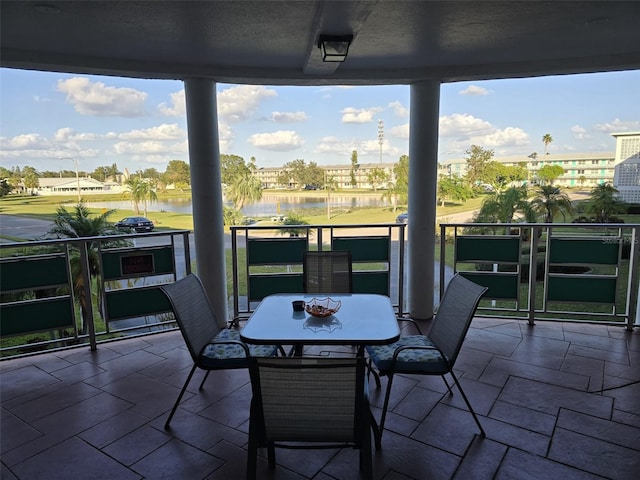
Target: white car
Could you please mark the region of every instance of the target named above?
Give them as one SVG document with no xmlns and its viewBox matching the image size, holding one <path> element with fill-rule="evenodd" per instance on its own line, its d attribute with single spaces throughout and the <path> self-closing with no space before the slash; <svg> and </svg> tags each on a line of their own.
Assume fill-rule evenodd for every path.
<svg viewBox="0 0 640 480">
<path fill-rule="evenodd" d="M 285 221 L 287 217 L 284 215 L 276 215 L 271 217 L 271 221 L 274 222 L 281 222 Z"/>
</svg>

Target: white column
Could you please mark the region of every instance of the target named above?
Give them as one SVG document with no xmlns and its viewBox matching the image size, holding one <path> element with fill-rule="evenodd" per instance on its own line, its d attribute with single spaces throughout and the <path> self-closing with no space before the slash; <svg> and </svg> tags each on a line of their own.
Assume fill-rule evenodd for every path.
<svg viewBox="0 0 640 480">
<path fill-rule="evenodd" d="M 224 326 L 228 319 L 225 261 L 225 252 L 223 214 L 223 208 L 217 115 L 216 82 L 206 79 L 186 79 L 185 90 L 193 213 L 195 247 L 196 253 L 196 271 L 206 290 L 220 326 Z"/>
<path fill-rule="evenodd" d="M 408 208 L 409 213 L 408 234 L 408 296 L 410 317 L 417 319 L 431 319 L 434 313 L 434 281 L 436 218 L 437 160 L 440 88 L 440 82 L 436 80 L 428 80 L 412 84 L 410 92 L 410 126 Z"/>
</svg>

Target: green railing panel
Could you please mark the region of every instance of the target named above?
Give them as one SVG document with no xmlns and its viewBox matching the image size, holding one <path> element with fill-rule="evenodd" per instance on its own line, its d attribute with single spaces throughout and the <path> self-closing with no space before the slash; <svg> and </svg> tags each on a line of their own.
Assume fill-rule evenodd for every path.
<svg viewBox="0 0 640 480">
<path fill-rule="evenodd" d="M 474 273 L 464 271 L 466 272 L 458 272 L 464 277 L 480 285 L 489 288 L 485 295 L 486 298 L 497 299 L 507 299 L 516 300 L 518 299 L 519 287 L 520 284 L 518 275 L 503 275 Z"/>
<path fill-rule="evenodd" d="M 373 261 L 377 261 L 388 262 L 390 257 L 389 246 L 389 236 L 379 236 L 375 237 L 334 237 L 332 241 L 332 246 L 333 250 L 351 250 L 352 262 Z"/>
<path fill-rule="evenodd" d="M 55 329 L 70 328 L 74 327 L 74 317 L 72 303 L 70 297 L 64 297 L 39 300 L 34 300 L 24 303 L 4 304 L 2 307 L 2 313 L 0 317 L 0 336 L 6 336 L 19 335 Z"/>
<path fill-rule="evenodd" d="M 304 293 L 302 274 L 264 274 L 251 276 L 248 283 L 249 297 L 249 301 L 253 302 L 262 300 L 266 296 L 279 293 Z"/>
<path fill-rule="evenodd" d="M 380 272 L 372 271 L 363 272 L 352 272 L 352 287 L 354 293 L 368 293 L 385 295 L 389 295 L 389 271 L 383 271 Z"/>
<path fill-rule="evenodd" d="M 574 279 L 573 276 L 556 277 L 552 276 L 548 277 L 548 283 L 547 300 L 561 302 L 598 303 L 615 304 L 616 300 L 616 278 L 591 277 L 576 275 Z"/>
<path fill-rule="evenodd" d="M 600 239 L 566 239 L 552 238 L 550 241 L 550 251 L 549 253 L 550 263 L 557 264 L 585 264 L 583 263 L 591 264 L 618 265 L 619 245 L 620 242 L 607 241 L 607 236 Z"/>
<path fill-rule="evenodd" d="M 137 278 L 146 276 L 166 274 L 170 274 L 174 273 L 173 261 L 174 255 L 173 249 L 170 245 L 165 247 L 143 248 L 132 250 L 112 252 L 102 252 L 103 279 L 108 280 L 114 280 L 133 277 Z"/>
<path fill-rule="evenodd" d="M 68 263 L 65 256 L 46 256 L 48 257 L 26 258 L 14 259 L 3 261 L 0 265 L 0 291 L 5 292 L 19 290 L 37 289 L 68 284 L 69 280 L 68 275 Z"/>
<path fill-rule="evenodd" d="M 307 250 L 307 239 L 303 237 L 298 238 L 293 237 L 291 238 L 265 239 L 248 239 L 246 252 L 248 265 L 291 264 L 302 264 L 303 258 L 303 252 Z"/>
<path fill-rule="evenodd" d="M 161 290 L 159 285 L 154 287 L 130 289 L 126 290 L 117 290 L 106 292 L 105 297 L 109 321 L 119 320 L 129 318 L 146 316 L 171 311 L 171 305 L 165 294 Z"/>
<path fill-rule="evenodd" d="M 455 251 L 455 259 L 459 262 L 481 261 L 499 263 L 510 262 L 517 263 L 520 259 L 520 241 L 518 236 L 508 237 L 471 237 L 459 236 L 456 238 Z"/>
</svg>

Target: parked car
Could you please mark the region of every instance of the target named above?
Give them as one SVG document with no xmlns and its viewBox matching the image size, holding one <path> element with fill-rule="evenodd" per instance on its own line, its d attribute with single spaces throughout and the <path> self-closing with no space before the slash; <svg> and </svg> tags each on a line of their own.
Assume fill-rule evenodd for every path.
<svg viewBox="0 0 640 480">
<path fill-rule="evenodd" d="M 407 224 L 408 222 L 408 212 L 403 212 L 396 217 L 396 223 L 403 224 Z"/>
<path fill-rule="evenodd" d="M 114 224 L 114 227 L 121 230 L 131 231 L 133 230 L 138 233 L 146 232 L 150 232 L 154 229 L 154 225 L 152 221 L 144 217 L 127 217 Z"/>
</svg>

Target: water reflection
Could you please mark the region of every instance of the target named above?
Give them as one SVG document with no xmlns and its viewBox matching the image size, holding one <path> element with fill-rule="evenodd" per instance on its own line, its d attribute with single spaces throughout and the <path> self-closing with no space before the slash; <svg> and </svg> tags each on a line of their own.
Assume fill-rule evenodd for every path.
<svg viewBox="0 0 640 480">
<path fill-rule="evenodd" d="M 278 213 L 284 213 L 301 209 L 316 208 L 326 208 L 326 196 L 307 196 L 263 194 L 263 198 L 258 202 L 252 205 L 245 206 L 242 210 L 245 215 L 251 217 L 260 217 L 274 215 Z M 356 196 L 331 193 L 331 208 L 377 207 L 389 206 L 388 202 L 382 199 L 380 195 L 364 195 Z M 147 212 L 158 212 L 162 211 L 192 214 L 192 204 L 191 199 L 180 198 L 155 201 L 147 205 Z M 131 201 L 121 200 L 121 201 L 87 202 L 88 207 L 124 210 L 129 210 L 133 209 Z"/>
</svg>

